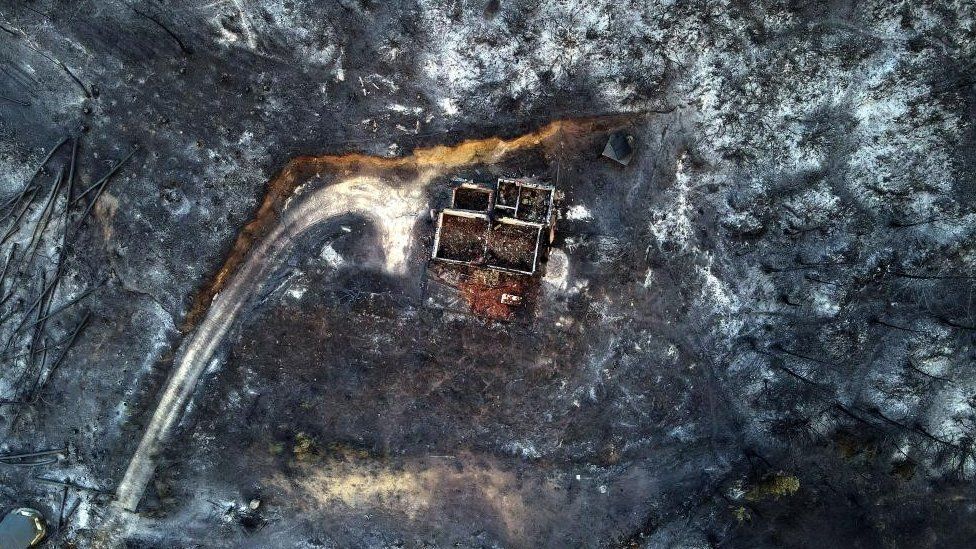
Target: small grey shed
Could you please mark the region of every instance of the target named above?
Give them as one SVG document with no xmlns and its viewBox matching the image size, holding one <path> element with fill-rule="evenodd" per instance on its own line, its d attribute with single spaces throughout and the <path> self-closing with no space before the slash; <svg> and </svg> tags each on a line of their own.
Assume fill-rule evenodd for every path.
<svg viewBox="0 0 976 549">
<path fill-rule="evenodd" d="M 609 158 L 625 166 L 629 164 L 634 155 L 634 137 L 622 131 L 618 131 L 611 134 L 601 156 Z"/>
</svg>

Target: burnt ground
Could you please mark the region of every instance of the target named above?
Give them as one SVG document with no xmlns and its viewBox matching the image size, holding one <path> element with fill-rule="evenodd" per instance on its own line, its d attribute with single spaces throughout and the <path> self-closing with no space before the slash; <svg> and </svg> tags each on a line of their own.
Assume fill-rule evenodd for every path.
<svg viewBox="0 0 976 549">
<path fill-rule="evenodd" d="M 190 495 L 171 491 L 197 486 L 201 475 L 218 483 L 217 498 L 257 493 L 271 506 L 268 529 L 252 535 L 271 540 L 290 514 L 312 522 L 324 509 L 337 505 L 344 509 L 329 523 L 302 534 L 342 546 L 357 545 L 362 529 L 384 543 L 535 545 L 542 539 L 555 546 L 588 545 L 623 539 L 642 526 L 649 503 L 670 488 L 649 472 L 649 456 L 708 456 L 713 450 L 702 440 L 679 442 L 672 430 L 693 418 L 712 423 L 703 415 L 712 396 L 694 390 L 696 376 L 680 365 L 681 353 L 661 335 L 670 331 L 662 300 L 615 273 L 630 257 L 593 261 L 594 245 L 585 243 L 565 251 L 570 268 L 564 280 L 545 279 L 534 323 L 496 324 L 424 306 L 421 289 L 429 245 L 413 261 L 410 275 L 400 280 L 369 274 L 369 229 L 338 234 L 334 249 L 352 248 L 355 266 L 328 266 L 314 247 L 294 257 L 301 272 L 276 305 L 258 313 L 231 351 L 228 365 L 207 382 L 204 391 L 221 396 L 200 402 L 185 437 L 208 441 L 190 460 L 176 463 L 161 478 L 165 495 L 159 498 L 160 513 Z M 594 162 L 590 168 L 561 169 L 562 187 L 573 200 L 592 199 L 620 176 L 617 167 Z M 611 227 L 589 222 L 560 233 L 563 239 L 582 239 L 629 230 L 616 219 Z M 699 483 L 703 470 L 674 462 L 667 484 Z M 603 307 L 625 297 L 629 304 L 608 322 Z M 429 243 L 434 226 L 418 227 L 418 239 Z M 677 403 L 667 396 L 677 390 L 688 391 L 688 401 Z M 362 491 L 342 486 L 364 476 Z M 620 295 L 622 286 L 637 290 Z M 534 520 L 536 509 L 546 520 Z"/>
<path fill-rule="evenodd" d="M 964 2 L 701 3 L 475 2 L 339 2 L 319 6 L 301 2 L 36 2 L 0 5 L 0 153 L 4 260 L 18 243 L 2 282 L 3 371 L 0 375 L 0 454 L 68 447 L 62 456 L 31 464 L 0 458 L 0 512 L 26 504 L 65 524 L 48 545 L 87 547 L 97 538 L 111 498 L 183 338 L 178 327 L 262 199 L 265 183 L 295 155 L 356 152 L 399 157 L 418 147 L 493 135 L 516 136 L 559 118 L 635 112 L 636 157 L 626 169 L 598 157 L 607 135 L 597 135 L 571 159 L 555 154 L 457 176 L 548 175 L 567 194 L 533 323 L 492 324 L 423 306 L 423 274 L 434 226 L 420 225 L 407 275 L 384 274 L 374 227 L 351 215 L 308 233 L 264 288 L 256 289 L 249 313 L 203 381 L 140 511 L 111 544 L 134 547 L 613 547 L 938 547 L 971 545 L 976 389 L 972 292 L 974 266 L 974 13 Z M 47 152 L 64 137 L 79 138 L 74 195 L 56 185 L 58 169 L 70 166 L 70 141 L 32 178 Z M 134 150 L 105 188 L 69 204 L 60 196 L 76 196 Z M 431 185 L 431 209 L 447 205 L 449 177 Z M 50 320 L 29 309 L 53 279 L 59 283 L 41 303 Z"/>
</svg>

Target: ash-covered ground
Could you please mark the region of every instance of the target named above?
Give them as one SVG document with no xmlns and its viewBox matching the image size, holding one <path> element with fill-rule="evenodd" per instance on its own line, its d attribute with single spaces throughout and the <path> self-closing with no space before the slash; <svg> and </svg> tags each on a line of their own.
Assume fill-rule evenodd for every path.
<svg viewBox="0 0 976 549">
<path fill-rule="evenodd" d="M 48 517 L 50 547 L 855 547 L 965 547 L 976 542 L 973 501 L 976 428 L 976 239 L 976 80 L 976 9 L 971 2 L 618 2 L 475 0 L 358 1 L 36 2 L 0 4 L 0 287 L 0 512 L 31 505 Z M 424 147 L 531 132 L 554 120 L 623 115 L 637 153 L 627 168 L 599 157 L 607 132 L 577 136 L 564 148 L 542 149 L 436 176 L 425 189 L 431 210 L 446 207 L 452 178 L 538 175 L 556 183 L 565 195 L 534 321 L 499 324 L 424 306 L 433 223 L 417 222 L 405 267 L 391 271 L 377 222 L 356 214 L 335 218 L 304 234 L 250 300 L 195 393 L 136 514 L 117 511 L 111 501 L 192 325 L 186 318 L 264 199 L 267 183 L 295 156 L 356 153 L 394 158 Z"/>
</svg>

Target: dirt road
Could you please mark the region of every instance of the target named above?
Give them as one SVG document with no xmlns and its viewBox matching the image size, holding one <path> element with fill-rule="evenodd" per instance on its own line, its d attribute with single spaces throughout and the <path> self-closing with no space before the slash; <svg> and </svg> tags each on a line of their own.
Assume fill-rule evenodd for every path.
<svg viewBox="0 0 976 549">
<path fill-rule="evenodd" d="M 159 453 L 178 422 L 201 376 L 227 333 L 235 323 L 244 307 L 297 237 L 315 225 L 348 213 L 360 214 L 374 222 L 386 257 L 386 269 L 395 274 L 403 274 L 410 251 L 414 224 L 426 211 L 426 199 L 421 191 L 431 176 L 421 175 L 396 187 L 377 178 L 354 177 L 318 190 L 287 205 L 279 224 L 255 247 L 245 262 L 214 300 L 205 317 L 181 352 L 152 418 L 117 490 L 117 504 L 127 510 L 134 512 L 155 470 Z"/>
</svg>

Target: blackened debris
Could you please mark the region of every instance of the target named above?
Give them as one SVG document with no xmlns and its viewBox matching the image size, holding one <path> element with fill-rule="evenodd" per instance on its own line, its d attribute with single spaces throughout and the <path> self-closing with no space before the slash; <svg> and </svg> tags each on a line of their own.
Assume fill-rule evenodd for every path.
<svg viewBox="0 0 976 549">
<path fill-rule="evenodd" d="M 538 224 L 528 223 L 506 218 L 502 218 L 494 223 L 488 240 L 488 266 L 517 271 L 532 275 L 535 271 L 542 227 Z"/>
<path fill-rule="evenodd" d="M 519 182 L 516 180 L 502 178 L 498 180 L 498 190 L 496 208 L 500 210 L 511 210 L 513 213 L 517 205 L 520 188 Z"/>
<path fill-rule="evenodd" d="M 484 259 L 490 224 L 490 220 L 487 215 L 457 210 L 446 210 L 440 213 L 438 232 L 435 238 L 434 253 L 434 258 L 452 261 L 471 263 L 482 263 Z"/>
<path fill-rule="evenodd" d="M 515 217 L 520 220 L 544 224 L 548 224 L 550 219 L 554 191 L 553 187 L 546 185 L 540 185 L 524 183 L 520 187 L 518 202 L 516 210 Z"/>
<path fill-rule="evenodd" d="M 489 211 L 494 193 L 491 189 L 470 183 L 465 183 L 454 189 L 453 196 L 453 208 L 472 211 L 487 212 Z"/>
</svg>

